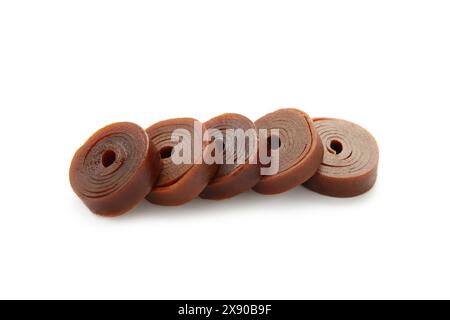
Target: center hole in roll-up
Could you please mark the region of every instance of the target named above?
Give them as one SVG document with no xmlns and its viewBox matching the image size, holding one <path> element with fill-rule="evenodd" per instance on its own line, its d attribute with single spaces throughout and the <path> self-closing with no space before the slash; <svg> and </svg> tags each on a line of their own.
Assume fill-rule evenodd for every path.
<svg viewBox="0 0 450 320">
<path fill-rule="evenodd" d="M 330 144 L 330 148 L 334 151 L 336 155 L 340 154 L 343 150 L 343 146 L 341 142 L 336 140 L 332 140 Z"/>
<path fill-rule="evenodd" d="M 116 157 L 117 157 L 115 152 L 111 150 L 106 150 L 102 155 L 102 165 L 106 168 L 110 166 L 116 161 Z"/>
<path fill-rule="evenodd" d="M 267 137 L 267 155 L 270 157 L 272 153 L 272 150 L 278 150 L 281 146 L 281 141 L 279 137 L 279 136 L 274 135 Z"/>
<path fill-rule="evenodd" d="M 171 157 L 173 152 L 173 147 L 171 146 L 167 146 L 160 149 L 160 155 L 162 159 L 166 159 Z"/>
</svg>

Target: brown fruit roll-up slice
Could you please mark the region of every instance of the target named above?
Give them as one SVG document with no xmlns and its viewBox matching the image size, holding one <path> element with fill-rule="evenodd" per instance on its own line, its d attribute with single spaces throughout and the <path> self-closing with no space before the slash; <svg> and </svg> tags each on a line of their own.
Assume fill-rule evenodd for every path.
<svg viewBox="0 0 450 320">
<path fill-rule="evenodd" d="M 138 204 L 150 191 L 160 172 L 160 155 L 144 130 L 136 124 L 124 122 L 112 124 L 96 132 L 76 153 L 72 161 L 70 169 L 70 180 L 72 187 L 75 192 L 92 212 L 105 216 L 117 216 L 130 210 Z"/>
<path fill-rule="evenodd" d="M 221 163 L 215 176 L 210 182 L 200 196 L 205 199 L 220 200 L 230 198 L 253 188 L 260 180 L 260 167 L 258 163 L 258 139 L 256 129 L 254 123 L 243 115 L 230 113 L 221 115 L 212 119 L 205 123 L 206 129 L 210 130 L 216 144 L 216 152 L 220 151 Z"/>
<path fill-rule="evenodd" d="M 275 172 L 270 172 L 270 175 L 263 175 L 260 182 L 254 188 L 255 191 L 263 194 L 278 194 L 289 190 L 300 185 L 312 177 L 318 169 L 321 163 L 323 156 L 323 147 L 312 121 L 308 115 L 302 111 L 295 109 L 282 109 L 266 115 L 255 122 L 256 127 L 259 131 L 260 162 L 263 167 L 269 166 L 262 156 L 262 152 L 267 151 L 271 158 L 269 167 L 278 168 Z M 278 134 L 274 134 L 272 130 L 279 130 Z M 263 134 L 262 129 L 267 130 L 267 134 Z M 267 150 L 265 150 L 265 142 L 267 142 Z"/>
<path fill-rule="evenodd" d="M 146 131 L 160 153 L 162 160 L 162 167 L 160 176 L 153 189 L 148 195 L 146 199 L 154 204 L 172 206 L 181 205 L 188 202 L 197 197 L 204 189 L 215 174 L 217 170 L 217 164 L 209 164 L 204 161 L 204 155 L 208 155 L 212 153 L 213 145 L 209 143 L 209 139 L 203 139 L 203 135 L 205 131 L 204 125 L 195 119 L 189 118 L 179 118 L 159 122 L 148 128 Z M 172 139 L 174 133 L 176 139 Z"/>
<path fill-rule="evenodd" d="M 324 118 L 316 118 L 314 123 L 321 138 L 325 151 L 323 161 L 318 171 L 310 180 L 305 183 L 306 187 L 316 192 L 326 195 L 337 197 L 351 197 L 360 195 L 370 190 L 376 182 L 379 157 L 379 151 L 376 140 L 373 137 L 367 130 L 353 123 L 344 120 Z"/>
</svg>

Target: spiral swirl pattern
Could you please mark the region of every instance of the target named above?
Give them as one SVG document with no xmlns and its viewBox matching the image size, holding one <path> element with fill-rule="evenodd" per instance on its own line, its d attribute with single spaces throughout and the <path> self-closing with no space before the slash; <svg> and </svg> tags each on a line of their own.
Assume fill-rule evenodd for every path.
<svg viewBox="0 0 450 320">
<path fill-rule="evenodd" d="M 251 189 L 260 181 L 260 168 L 258 162 L 258 138 L 255 126 L 253 122 L 240 114 L 228 113 L 214 118 L 205 123 L 206 129 L 213 130 L 217 133 L 218 137 L 214 137 L 216 144 L 216 151 L 223 151 L 223 164 L 220 164 L 217 172 L 215 176 L 201 194 L 201 198 L 218 200 L 229 198 Z"/>
<path fill-rule="evenodd" d="M 271 130 L 275 129 L 279 131 L 278 137 L 270 136 L 269 139 L 279 138 L 279 170 L 277 174 L 268 176 L 263 176 L 260 182 L 255 186 L 254 190 L 260 193 L 267 194 L 275 194 L 287 191 L 303 183 L 314 175 L 320 164 L 323 154 L 323 148 L 310 117 L 302 111 L 295 109 L 280 109 L 261 118 L 255 122 L 257 128 L 267 130 L 269 135 L 271 134 Z M 260 140 L 268 138 L 262 136 L 260 131 Z"/>
<path fill-rule="evenodd" d="M 371 134 L 363 128 L 353 123 L 344 120 L 323 118 L 314 119 L 314 124 L 321 138 L 325 151 L 324 157 L 321 165 L 315 176 L 305 184 L 309 188 L 323 194 L 340 197 L 347 197 L 359 195 L 369 190 L 374 184 L 376 180 L 379 153 L 377 143 Z"/>
<path fill-rule="evenodd" d="M 183 204 L 195 198 L 202 192 L 218 169 L 216 164 L 206 164 L 203 160 L 203 156 L 205 152 L 210 152 L 208 142 L 203 139 L 204 126 L 198 120 L 191 118 L 179 118 L 159 122 L 148 128 L 146 132 L 159 151 L 162 157 L 162 167 L 159 179 L 151 192 L 147 195 L 146 199 L 154 204 L 170 206 L 179 205 Z M 182 145 L 186 140 L 190 147 L 189 159 L 186 155 L 186 162 L 179 163 L 173 159 L 175 148 Z M 201 139 L 200 152 L 196 152 L 197 148 L 195 141 Z M 181 149 L 176 151 L 182 157 L 187 150 Z M 176 132 L 176 140 L 172 139 L 174 132 Z"/>
<path fill-rule="evenodd" d="M 162 121 L 152 126 L 146 130 L 147 133 L 157 149 L 163 154 L 165 149 L 169 153 L 161 158 L 163 169 L 156 184 L 157 187 L 161 187 L 173 184 L 191 169 L 196 160 L 194 152 L 191 152 L 189 161 L 185 163 L 175 164 L 171 156 L 174 147 L 182 141 L 189 141 L 190 146 L 190 150 L 194 150 L 194 135 L 197 134 L 202 138 L 202 132 L 195 132 L 194 122 L 198 120 L 188 118 L 184 118 L 180 119 Z M 175 131 L 177 129 L 177 136 L 181 141 L 172 141 L 172 135 Z"/>
<path fill-rule="evenodd" d="M 133 206 L 149 192 L 159 172 L 159 155 L 143 129 L 132 123 L 116 123 L 103 128 L 96 133 L 78 150 L 73 159 L 70 172 L 71 183 L 74 190 L 83 201 L 96 213 L 106 215 L 116 215 L 128 210 Z M 129 192 L 133 193 L 132 197 L 128 197 Z"/>
</svg>

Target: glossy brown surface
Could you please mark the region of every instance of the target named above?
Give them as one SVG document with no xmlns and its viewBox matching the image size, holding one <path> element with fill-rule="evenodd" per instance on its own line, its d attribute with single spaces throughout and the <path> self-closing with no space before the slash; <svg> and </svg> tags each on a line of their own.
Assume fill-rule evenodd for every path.
<svg viewBox="0 0 450 320">
<path fill-rule="evenodd" d="M 217 150 L 224 150 L 223 164 L 220 164 L 217 172 L 215 176 L 201 194 L 200 197 L 207 199 L 219 200 L 233 197 L 254 187 L 260 180 L 260 167 L 258 163 L 258 139 L 255 126 L 253 122 L 247 118 L 239 114 L 223 114 L 208 121 L 205 124 L 206 129 L 216 129 L 218 136 L 215 140 L 217 144 Z M 226 131 L 240 129 L 247 134 L 247 139 L 238 140 L 227 137 Z M 238 161 L 238 155 L 242 155 L 242 160 Z"/>
<path fill-rule="evenodd" d="M 117 123 L 108 126 L 95 133 L 76 153 L 72 161 L 70 172 L 70 180 L 72 187 L 75 192 L 92 212 L 105 216 L 115 216 L 125 213 L 137 205 L 150 191 L 160 172 L 160 158 L 159 154 L 143 129 L 134 123 Z"/>
<path fill-rule="evenodd" d="M 321 194 L 338 197 L 350 197 L 359 195 L 364 193 L 371 189 L 376 181 L 379 156 L 379 151 L 376 141 L 370 133 L 363 128 L 353 123 L 343 120 L 322 118 L 314 119 L 314 123 L 321 138 L 325 151 L 323 162 L 319 170 L 305 185 L 308 188 Z"/>
<path fill-rule="evenodd" d="M 180 118 L 162 121 L 148 128 L 146 131 L 160 153 L 162 157 L 162 167 L 160 176 L 152 191 L 148 195 L 146 199 L 151 202 L 156 204 L 170 206 L 181 205 L 197 197 L 203 191 L 215 174 L 217 170 L 217 164 L 209 165 L 203 161 L 203 153 L 210 153 L 210 148 L 209 141 L 203 141 L 202 137 L 205 129 L 197 120 L 190 118 Z M 175 147 L 180 143 L 172 140 L 172 134 L 176 129 L 179 133 L 184 141 L 190 141 L 191 150 L 192 150 L 189 163 L 175 164 L 172 158 Z M 204 142 L 200 142 L 200 152 L 194 152 L 195 145 L 194 138 L 195 134 Z M 194 127 L 195 122 L 200 124 L 199 128 Z"/>
<path fill-rule="evenodd" d="M 261 118 L 255 122 L 257 129 L 278 129 L 280 132 L 279 137 L 279 172 L 274 175 L 262 176 L 261 180 L 254 188 L 255 191 L 263 194 L 278 194 L 289 190 L 300 185 L 312 177 L 318 169 L 322 161 L 324 150 L 312 121 L 308 115 L 302 111 L 295 109 L 280 109 Z M 267 138 L 260 135 L 260 140 Z M 263 146 L 260 141 L 260 147 Z M 275 137 L 268 137 L 272 139 Z"/>
</svg>

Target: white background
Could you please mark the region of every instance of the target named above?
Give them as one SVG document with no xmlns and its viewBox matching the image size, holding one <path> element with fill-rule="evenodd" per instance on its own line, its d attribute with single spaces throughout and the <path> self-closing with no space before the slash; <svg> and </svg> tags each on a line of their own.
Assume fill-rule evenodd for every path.
<svg viewBox="0 0 450 320">
<path fill-rule="evenodd" d="M 0 298 L 174 298 L 185 299 L 248 298 L 252 299 L 381 298 L 450 298 L 449 122 L 450 92 L 450 3 L 446 1 L 151 1 L 88 1 L 2 1 L 0 5 L 0 115 L 1 119 L 0 196 Z M 378 141 L 381 153 L 378 184 L 370 193 L 354 199 L 336 199 L 317 195 L 301 187 L 279 196 L 263 196 L 250 192 L 224 202 L 197 200 L 181 207 L 167 208 L 143 203 L 137 210 L 117 219 L 99 218 L 88 211 L 70 189 L 68 175 L 69 165 L 74 152 L 96 129 L 115 121 L 132 121 L 146 127 L 159 120 L 190 115 L 204 121 L 223 112 L 240 112 L 253 120 L 280 107 L 299 107 L 314 117 L 325 116 L 351 120 L 369 129 Z"/>
</svg>

